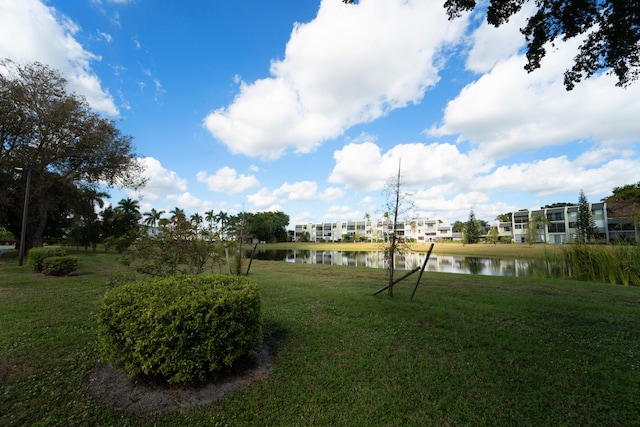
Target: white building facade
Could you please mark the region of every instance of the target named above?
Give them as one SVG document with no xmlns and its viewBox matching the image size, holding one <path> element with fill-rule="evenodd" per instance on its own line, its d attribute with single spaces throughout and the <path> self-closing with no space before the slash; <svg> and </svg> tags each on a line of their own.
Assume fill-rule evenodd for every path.
<svg viewBox="0 0 640 427">
<path fill-rule="evenodd" d="M 554 244 L 570 243 L 576 240 L 577 232 L 578 205 L 571 206 L 547 208 L 535 210 L 524 210 L 512 212 L 511 222 L 499 222 L 498 227 L 499 240 L 517 243 L 527 243 L 528 224 L 536 215 L 543 215 L 548 223 L 543 223 L 537 231 L 536 242 L 544 242 Z M 361 241 L 370 242 L 387 241 L 393 230 L 393 220 L 362 220 L 358 221 L 343 221 L 323 223 L 312 223 L 296 225 L 294 230 L 290 232 L 291 240 L 317 242 Z M 459 241 L 462 237 L 461 233 L 454 233 L 451 225 L 444 225 L 440 219 L 400 221 L 397 226 L 397 238 L 410 242 L 425 243 L 440 241 Z M 598 231 L 598 239 L 602 241 L 638 241 L 638 226 L 622 219 L 613 217 L 606 203 L 594 203 L 589 205 Z M 485 239 L 487 229 L 481 237 Z"/>
<path fill-rule="evenodd" d="M 515 243 L 523 243 L 527 242 L 528 224 L 536 215 L 543 215 L 548 222 L 540 225 L 535 241 L 556 244 L 570 243 L 575 241 L 577 236 L 578 205 L 548 208 L 536 210 L 525 210 L 513 212 L 511 223 L 500 222 L 499 227 L 499 233 L 500 237 L 510 236 Z M 606 203 L 590 203 L 590 208 L 598 233 L 598 240 L 610 242 L 617 241 L 638 241 L 638 226 L 623 219 L 614 217 Z"/>
<path fill-rule="evenodd" d="M 326 242 L 351 241 L 387 241 L 393 230 L 393 222 L 389 220 L 362 220 L 360 221 L 342 221 L 326 223 L 312 223 L 296 225 L 291 237 L 295 241 Z M 441 220 L 412 220 L 410 221 L 402 221 L 397 224 L 397 235 L 399 239 L 421 243 L 434 242 L 438 240 L 453 240 L 455 236 L 451 226 L 443 225 Z"/>
</svg>

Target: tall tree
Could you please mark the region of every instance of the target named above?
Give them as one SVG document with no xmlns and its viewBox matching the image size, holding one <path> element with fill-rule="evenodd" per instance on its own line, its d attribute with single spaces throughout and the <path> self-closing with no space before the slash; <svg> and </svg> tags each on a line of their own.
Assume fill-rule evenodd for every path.
<svg viewBox="0 0 640 427">
<path fill-rule="evenodd" d="M 172 214 L 171 215 L 171 220 L 175 222 L 178 222 L 186 220 L 186 215 L 184 210 L 178 207 L 176 207 L 168 213 Z"/>
<path fill-rule="evenodd" d="M 142 217 L 139 211 L 139 202 L 130 198 L 122 198 L 114 208 L 107 208 L 102 212 L 103 218 L 103 229 L 106 237 L 115 238 L 119 238 L 125 236 L 131 237 L 137 233 L 139 228 L 139 222 Z"/>
<path fill-rule="evenodd" d="M 481 234 L 481 226 L 479 222 L 476 218 L 473 209 L 471 209 L 468 220 L 464 225 L 463 234 L 463 242 L 468 244 L 477 243 L 479 242 Z"/>
<path fill-rule="evenodd" d="M 576 226 L 577 231 L 576 240 L 581 243 L 586 243 L 594 240 L 597 236 L 597 228 L 592 214 L 590 204 L 582 189 L 580 192 L 578 204 L 578 214 Z"/>
<path fill-rule="evenodd" d="M 213 238 L 214 225 L 216 221 L 216 215 L 214 211 L 210 210 L 205 212 L 205 216 L 204 217 L 205 221 L 207 221 L 208 225 L 208 232 L 209 240 Z"/>
<path fill-rule="evenodd" d="M 630 184 L 619 187 L 615 187 L 612 192 L 613 194 L 603 199 L 611 210 L 611 216 L 622 218 L 629 223 L 634 225 L 637 234 L 640 223 L 640 182 L 634 184 Z"/>
<path fill-rule="evenodd" d="M 365 228 L 366 230 L 370 230 L 371 220 L 371 216 L 367 211 L 364 215 L 363 219 L 365 220 Z M 371 242 L 372 236 L 368 233 L 366 237 L 367 241 Z"/>
<path fill-rule="evenodd" d="M 141 176 L 141 166 L 136 160 L 131 137 L 122 135 L 113 122 L 102 117 L 92 111 L 84 98 L 67 92 L 67 82 L 59 72 L 39 63 L 21 64 L 5 59 L 0 61 L 0 187 L 0 225 L 20 237 L 23 203 L 25 196 L 29 199 L 27 228 L 25 241 L 27 248 L 41 245 L 48 226 L 56 221 L 61 212 L 71 212 L 80 188 L 96 188 L 101 185 L 135 188 L 145 183 Z M 23 176 L 15 173 L 16 166 L 30 171 L 32 179 L 29 194 L 25 194 L 25 182 Z"/>
<path fill-rule="evenodd" d="M 216 216 L 216 223 L 219 223 L 219 235 L 221 240 L 225 240 L 226 236 L 226 232 L 227 230 L 226 228 L 229 222 L 230 218 L 229 214 L 223 211 L 220 211 Z"/>
<path fill-rule="evenodd" d="M 165 212 L 164 210 L 158 211 L 154 208 L 152 208 L 150 212 L 146 212 L 143 214 L 145 218 L 144 220 L 144 224 L 149 226 L 153 228 L 156 228 L 162 216 Z"/>
<path fill-rule="evenodd" d="M 286 228 L 290 220 L 289 216 L 280 211 L 274 212 L 261 212 L 247 215 L 248 227 L 251 233 L 256 239 L 270 243 L 277 242 L 284 242 L 288 240 L 288 236 Z"/>
<path fill-rule="evenodd" d="M 539 241 L 539 236 L 542 236 L 540 240 L 544 242 L 544 226 L 549 226 L 551 223 L 547 217 L 543 214 L 534 214 L 531 218 L 527 225 L 526 232 L 526 238 L 528 244 L 532 245 Z"/>
<path fill-rule="evenodd" d="M 199 213 L 195 213 L 190 216 L 190 219 L 195 232 L 196 236 L 198 236 L 200 231 L 200 226 L 203 222 L 203 218 Z"/>
<path fill-rule="evenodd" d="M 534 0 L 489 0 L 486 16 L 487 22 L 496 27 L 503 25 L 527 3 L 535 3 L 535 13 L 529 18 L 525 27 L 521 29 L 527 43 L 525 71 L 531 72 L 540 67 L 548 47 L 553 47 L 557 40 L 565 41 L 577 37 L 585 36 L 574 59 L 574 65 L 565 71 L 564 78 L 565 89 L 572 90 L 582 79 L 589 78 L 603 70 L 615 74 L 618 80 L 616 85 L 623 87 L 638 79 L 640 73 L 640 0 Z M 464 12 L 471 11 L 478 7 L 484 7 L 485 1 L 477 4 L 476 0 L 445 0 L 444 6 L 451 20 L 460 17 Z M 342 0 L 346 3 L 354 3 L 354 0 Z"/>
<path fill-rule="evenodd" d="M 73 219 L 73 223 L 71 229 L 72 236 L 78 245 L 83 245 L 86 251 L 90 245 L 95 252 L 100 238 L 102 227 L 96 211 L 96 206 L 101 208 L 105 205 L 103 199 L 110 196 L 105 192 L 100 192 L 90 188 L 82 188 L 77 201 L 77 206 L 74 210 Z"/>
<path fill-rule="evenodd" d="M 125 224 L 129 230 L 137 230 L 140 221 L 142 217 L 140 213 L 140 208 L 139 201 L 128 198 L 124 198 L 119 201 L 115 211 L 121 215 L 123 223 Z"/>
<path fill-rule="evenodd" d="M 452 225 L 452 232 L 458 233 L 463 232 L 464 226 L 465 228 L 465 223 L 459 220 L 456 220 Z"/>
</svg>

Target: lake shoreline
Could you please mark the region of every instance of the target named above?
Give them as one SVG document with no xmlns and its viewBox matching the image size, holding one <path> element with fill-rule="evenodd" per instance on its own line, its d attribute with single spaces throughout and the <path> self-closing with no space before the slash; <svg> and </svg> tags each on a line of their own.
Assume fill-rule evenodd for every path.
<svg viewBox="0 0 640 427">
<path fill-rule="evenodd" d="M 539 244 L 532 245 L 524 244 L 467 244 L 446 242 L 446 243 L 435 242 L 432 254 L 459 255 L 483 257 L 517 258 L 526 259 L 539 258 L 548 253 L 559 253 L 565 245 Z M 258 248 L 262 249 L 305 250 L 348 251 L 380 251 L 385 249 L 385 243 L 347 243 L 335 242 L 319 243 L 297 242 L 284 242 L 282 243 L 259 244 Z M 412 252 L 428 252 L 431 243 L 407 245 Z"/>
</svg>

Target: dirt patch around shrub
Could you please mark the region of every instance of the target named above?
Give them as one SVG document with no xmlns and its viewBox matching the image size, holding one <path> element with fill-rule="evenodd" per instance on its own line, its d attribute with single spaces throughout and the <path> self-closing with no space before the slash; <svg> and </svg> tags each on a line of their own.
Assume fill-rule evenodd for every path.
<svg viewBox="0 0 640 427">
<path fill-rule="evenodd" d="M 209 405 L 213 402 L 222 399 L 247 386 L 253 382 L 269 375 L 273 369 L 274 363 L 274 358 L 270 348 L 265 344 L 252 365 L 235 374 L 226 376 L 218 381 L 195 386 L 156 385 L 130 379 L 124 371 L 112 367 L 107 363 L 99 363 L 87 374 L 88 390 L 96 399 L 105 404 L 121 409 L 139 416 L 153 416 L 185 409 Z"/>
</svg>

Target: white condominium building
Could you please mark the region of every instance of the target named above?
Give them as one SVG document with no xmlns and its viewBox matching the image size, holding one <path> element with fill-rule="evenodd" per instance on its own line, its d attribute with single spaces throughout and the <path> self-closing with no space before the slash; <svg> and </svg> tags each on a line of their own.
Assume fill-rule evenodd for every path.
<svg viewBox="0 0 640 427">
<path fill-rule="evenodd" d="M 383 241 L 388 239 L 393 230 L 393 220 L 362 220 L 360 221 L 342 221 L 326 223 L 312 223 L 296 225 L 292 237 L 294 241 L 329 242 L 346 241 Z M 397 224 L 397 232 L 398 238 L 424 243 L 440 240 L 453 240 L 455 236 L 451 226 L 441 224 L 440 220 L 413 220 L 409 221 L 403 221 Z"/>
<path fill-rule="evenodd" d="M 547 220 L 539 225 L 535 241 L 556 244 L 569 243 L 575 241 L 577 233 L 576 227 L 579 205 L 537 209 L 512 212 L 511 222 L 499 222 L 498 227 L 499 240 L 526 244 L 529 231 L 528 223 L 536 216 L 543 215 Z M 296 225 L 290 236 L 293 241 L 327 242 L 350 241 L 387 241 L 393 230 L 393 220 L 361 220 L 359 221 L 343 221 L 323 223 L 312 223 Z M 440 219 L 400 221 L 397 226 L 397 235 L 399 239 L 420 243 L 428 243 L 438 241 L 462 240 L 462 233 L 454 233 L 451 225 L 444 225 Z M 611 210 L 606 203 L 592 203 L 590 208 L 598 232 L 599 240 L 608 242 L 619 240 L 627 241 L 638 240 L 638 226 L 627 220 L 614 217 Z M 482 238 L 486 238 L 487 229 L 482 232 Z"/>
</svg>

